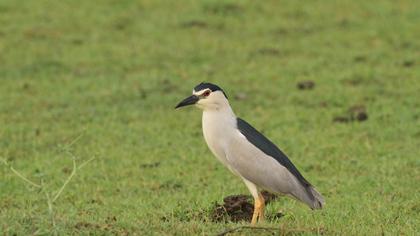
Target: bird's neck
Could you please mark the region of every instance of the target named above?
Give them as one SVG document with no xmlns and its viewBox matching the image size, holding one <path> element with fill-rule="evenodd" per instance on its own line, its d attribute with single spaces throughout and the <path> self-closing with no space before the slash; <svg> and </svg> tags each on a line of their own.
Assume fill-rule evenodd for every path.
<svg viewBox="0 0 420 236">
<path fill-rule="evenodd" d="M 226 99 L 225 101 L 219 102 L 214 104 L 208 105 L 203 109 L 203 116 L 207 115 L 209 116 L 213 116 L 216 118 L 227 118 L 231 117 L 236 118 L 236 116 L 233 111 L 228 101 Z"/>
<path fill-rule="evenodd" d="M 207 109 L 203 110 L 203 115 L 202 120 L 204 129 L 209 128 L 215 128 L 216 126 L 223 129 L 224 128 L 231 128 L 236 127 L 236 116 L 233 111 L 231 107 L 228 105 L 224 106 L 220 106 L 216 109 Z"/>
</svg>

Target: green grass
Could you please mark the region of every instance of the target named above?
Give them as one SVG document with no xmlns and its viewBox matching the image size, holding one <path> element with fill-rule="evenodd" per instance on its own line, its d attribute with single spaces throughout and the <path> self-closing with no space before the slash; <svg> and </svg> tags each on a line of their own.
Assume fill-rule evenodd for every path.
<svg viewBox="0 0 420 236">
<path fill-rule="evenodd" d="M 284 150 L 301 171 L 325 197 L 327 205 L 322 211 L 311 211 L 302 204 L 283 197 L 268 207 L 268 216 L 282 210 L 286 217 L 265 222 L 263 227 L 279 227 L 284 234 L 371 235 L 414 235 L 420 231 L 420 39 L 420 1 L 228 1 L 97 1 L 24 1 L 2 0 L 0 8 L 0 156 L 30 180 L 43 186 L 39 189 L 25 182 L 0 161 L 0 234 L 8 235 L 51 234 L 113 234 L 164 235 L 215 234 L 246 223 L 213 223 L 207 214 L 213 204 L 232 194 L 248 193 L 246 187 L 213 157 L 202 138 L 200 111 L 191 108 L 177 111 L 173 109 L 179 100 L 190 94 L 193 87 L 201 81 L 212 81 L 224 88 L 236 113 L 262 131 Z M 345 114 L 348 108 L 355 105 L 365 105 L 369 118 L 364 122 L 334 123 L 332 118 Z M 53 198 L 73 169 L 72 154 L 77 165 L 94 158 L 76 173 L 53 204 L 46 196 Z M 303 80 L 312 80 L 316 83 L 314 90 L 297 90 L 296 83 Z M 243 230 L 236 234 L 265 234 L 270 231 Z"/>
</svg>

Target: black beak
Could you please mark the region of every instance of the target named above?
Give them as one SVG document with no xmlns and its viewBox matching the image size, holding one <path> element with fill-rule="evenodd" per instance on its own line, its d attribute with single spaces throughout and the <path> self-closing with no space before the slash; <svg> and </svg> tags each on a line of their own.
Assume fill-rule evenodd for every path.
<svg viewBox="0 0 420 236">
<path fill-rule="evenodd" d="M 180 107 L 186 106 L 188 105 L 192 105 L 196 103 L 199 99 L 199 97 L 195 95 L 193 95 L 191 96 L 186 98 L 178 104 L 175 108 L 176 109 Z"/>
</svg>

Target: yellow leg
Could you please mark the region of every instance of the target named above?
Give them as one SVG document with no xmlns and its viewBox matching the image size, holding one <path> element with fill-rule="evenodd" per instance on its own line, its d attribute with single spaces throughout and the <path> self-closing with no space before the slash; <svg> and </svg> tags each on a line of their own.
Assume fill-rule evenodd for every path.
<svg viewBox="0 0 420 236">
<path fill-rule="evenodd" d="M 263 197 L 259 192 L 258 194 L 258 198 L 255 199 L 253 216 L 252 218 L 251 225 L 255 225 L 256 223 L 264 220 L 264 213 L 265 201 Z"/>
<path fill-rule="evenodd" d="M 254 208 L 253 217 L 252 215 L 251 225 L 255 225 L 257 221 L 258 215 L 258 211 L 256 205 L 257 200 L 256 202 L 255 200 Z"/>
<path fill-rule="evenodd" d="M 260 204 L 259 208 L 259 212 L 258 221 L 260 222 L 264 221 L 265 216 L 264 211 L 265 213 L 265 200 L 262 194 L 260 192 L 259 194 L 259 204 Z"/>
</svg>

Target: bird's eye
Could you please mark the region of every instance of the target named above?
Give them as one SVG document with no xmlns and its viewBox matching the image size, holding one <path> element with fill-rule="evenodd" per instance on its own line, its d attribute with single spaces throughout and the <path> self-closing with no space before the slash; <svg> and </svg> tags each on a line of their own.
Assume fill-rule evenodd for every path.
<svg viewBox="0 0 420 236">
<path fill-rule="evenodd" d="M 211 92 L 208 90 L 204 92 L 203 95 L 205 97 L 209 96 Z"/>
</svg>

